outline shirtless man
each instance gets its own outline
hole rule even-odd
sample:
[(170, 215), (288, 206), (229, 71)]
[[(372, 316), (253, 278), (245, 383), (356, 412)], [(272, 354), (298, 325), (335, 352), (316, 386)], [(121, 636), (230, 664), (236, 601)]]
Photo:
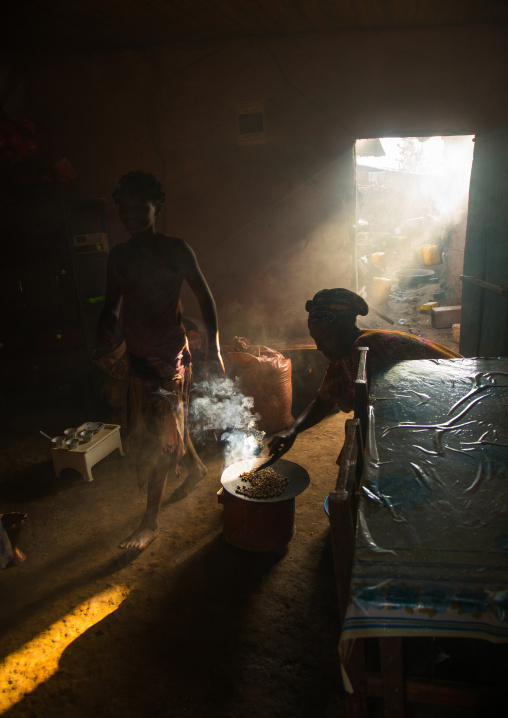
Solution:
[(181, 319), (180, 293), (184, 279), (197, 298), (207, 333), (207, 350), (206, 359), (223, 371), (219, 342), (217, 317), (214, 300), (193, 251), (185, 241), (156, 232), (155, 222), (164, 202), (162, 187), (153, 175), (136, 170), (123, 176), (112, 197), (119, 206), (120, 218), (131, 236), (128, 241), (115, 247), (109, 255), (105, 304), (99, 320), (97, 338), (101, 345), (115, 347), (115, 333), (121, 310), (129, 369), (129, 451), (133, 453), (141, 485), (147, 481), (147, 507), (139, 527), (121, 544), (120, 548), (143, 550), (157, 537), (159, 529), (158, 518), (168, 471), (172, 466), (179, 476), (182, 458), (186, 452), (190, 466), (186, 482), (198, 481), (207, 471), (199, 459), (188, 434), (187, 414), (191, 369), (191, 359), (186, 335)]

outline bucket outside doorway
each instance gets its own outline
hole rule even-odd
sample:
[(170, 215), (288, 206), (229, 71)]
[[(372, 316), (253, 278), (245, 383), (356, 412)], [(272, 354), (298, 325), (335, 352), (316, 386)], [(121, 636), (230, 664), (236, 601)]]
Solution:
[(372, 284), (371, 289), (372, 299), (373, 303), (378, 304), (385, 304), (388, 302), (391, 292), (392, 282), (390, 279), (381, 277), (372, 277)]

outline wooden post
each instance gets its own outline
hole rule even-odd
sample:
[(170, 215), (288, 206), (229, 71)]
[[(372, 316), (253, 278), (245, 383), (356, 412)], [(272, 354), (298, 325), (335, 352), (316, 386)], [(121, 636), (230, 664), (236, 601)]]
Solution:
[(391, 637), (389, 638), (379, 638), (379, 644), (381, 663), (381, 667), (383, 686), (384, 710), (384, 714), (386, 718), (404, 718), (405, 714), (405, 693), (402, 648), (402, 637)]

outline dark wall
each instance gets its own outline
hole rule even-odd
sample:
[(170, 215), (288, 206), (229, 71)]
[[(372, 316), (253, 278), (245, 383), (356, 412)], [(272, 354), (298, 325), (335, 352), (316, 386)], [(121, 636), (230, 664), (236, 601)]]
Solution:
[[(507, 30), (494, 26), (429, 29), (395, 29), (232, 41), (197, 45), (159, 47), (148, 51), (37, 58), (28, 75), (29, 109), (48, 157), (69, 159), (78, 174), (76, 184), (83, 196), (109, 198), (120, 175), (136, 167), (153, 172), (164, 181), (167, 199), (160, 229), (183, 237), (194, 247), (217, 302), (224, 339), (238, 333), (262, 343), (282, 335), (306, 335), (304, 301), (321, 288), (352, 284), (351, 226), (354, 221), (354, 199), (351, 149), (356, 138), (368, 136), (475, 133), (508, 124), (508, 98), (503, 90), (508, 69)], [(235, 103), (263, 100), (267, 127), (265, 145), (238, 146)], [(111, 201), (108, 211), (112, 244), (126, 240)], [(198, 312), (191, 296), (185, 295), (185, 310), (192, 316)]]

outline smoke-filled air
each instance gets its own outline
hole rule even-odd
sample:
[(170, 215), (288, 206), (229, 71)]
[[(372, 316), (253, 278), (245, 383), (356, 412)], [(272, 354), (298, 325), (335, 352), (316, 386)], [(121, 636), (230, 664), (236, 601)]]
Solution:
[(246, 396), (239, 390), (238, 381), (224, 376), (206, 378), (195, 384), (192, 391), (189, 413), (189, 430), (195, 443), (203, 445), (210, 439), (223, 441), (224, 468), (238, 461), (259, 456), (263, 447), (262, 440), (265, 433), (257, 429), (256, 424), (260, 417), (253, 412), (254, 399)]

